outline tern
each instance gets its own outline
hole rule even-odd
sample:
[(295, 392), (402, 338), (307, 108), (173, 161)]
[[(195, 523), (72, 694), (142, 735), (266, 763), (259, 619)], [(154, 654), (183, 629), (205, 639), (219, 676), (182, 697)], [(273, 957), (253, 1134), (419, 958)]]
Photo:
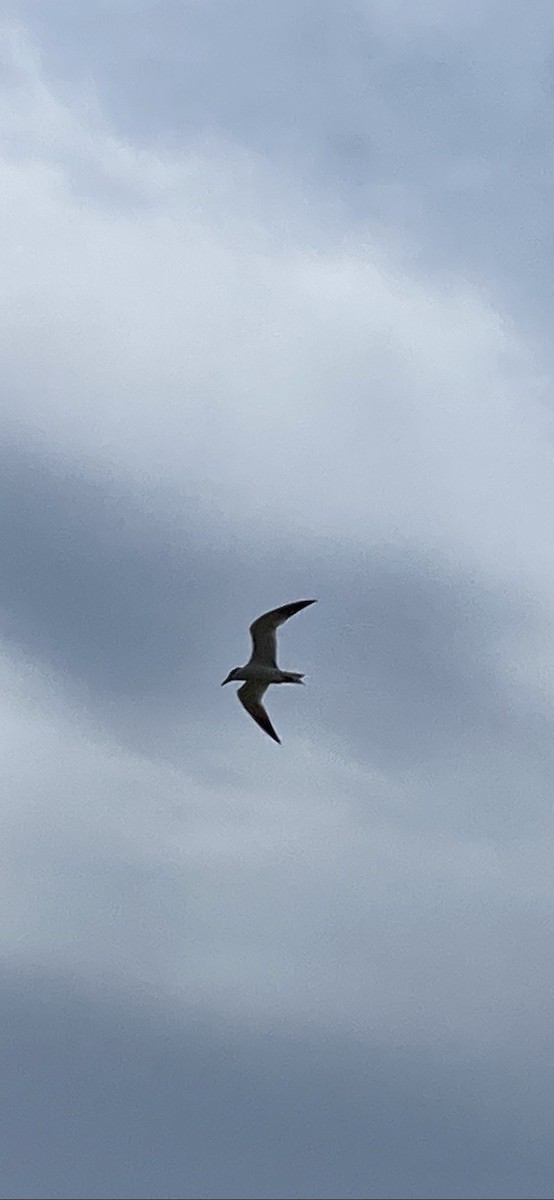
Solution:
[(316, 602), (315, 600), (299, 600), (271, 610), (258, 617), (251, 625), (249, 630), (252, 641), (252, 654), (246, 665), (233, 669), (222, 683), (221, 686), (233, 681), (245, 681), (237, 693), (239, 700), (249, 714), (268, 735), (280, 744), (281, 740), (276, 732), (262, 703), (262, 699), (270, 684), (290, 683), (303, 684), (304, 675), (297, 672), (283, 671), (276, 664), (276, 632), (277, 628), (302, 609)]

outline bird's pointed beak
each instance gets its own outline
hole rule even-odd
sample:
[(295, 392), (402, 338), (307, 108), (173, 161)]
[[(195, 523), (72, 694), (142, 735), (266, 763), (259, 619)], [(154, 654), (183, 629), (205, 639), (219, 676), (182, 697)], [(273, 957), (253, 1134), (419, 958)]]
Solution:
[(229, 682), (231, 677), (230, 674), (229, 674), (226, 679), (222, 681), (221, 686), (223, 686)]

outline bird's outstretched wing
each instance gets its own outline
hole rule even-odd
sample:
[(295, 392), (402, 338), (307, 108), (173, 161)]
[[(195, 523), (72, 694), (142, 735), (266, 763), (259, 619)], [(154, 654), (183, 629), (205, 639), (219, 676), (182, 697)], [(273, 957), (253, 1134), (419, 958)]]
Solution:
[(237, 690), (237, 695), (241, 703), (249, 714), (267, 734), (280, 744), (280, 739), (275, 730), (264, 707), (261, 702), (268, 685), (256, 680), (249, 680)]
[(316, 600), (302, 600), (284, 605), (263, 614), (254, 621), (250, 627), (250, 632), (252, 640), (252, 651), (250, 662), (256, 661), (265, 665), (276, 667), (276, 629), (282, 624), (302, 609), (314, 603)]

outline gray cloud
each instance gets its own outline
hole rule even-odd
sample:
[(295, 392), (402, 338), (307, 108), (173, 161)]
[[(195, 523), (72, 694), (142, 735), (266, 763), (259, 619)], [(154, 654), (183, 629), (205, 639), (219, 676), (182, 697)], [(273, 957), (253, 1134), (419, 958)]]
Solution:
[[(454, 1198), (548, 1196), (552, 1170), (551, 1140), (540, 1114), (552, 1105), (551, 1076), (543, 1068), (529, 1093), (525, 1065), (477, 1059), (464, 1063), (407, 1047), (367, 1050), (348, 1038), (333, 1044), (319, 1037), (261, 1036), (215, 1025), (194, 1010), (168, 1016), (143, 998), (88, 993), (62, 977), (3, 973), (2, 1021), (10, 1040), (3, 1067), (4, 1133), (10, 1149), (4, 1160), (2, 1195), (20, 1197), (134, 1197), (302, 1197), (421, 1196)], [(528, 1113), (523, 1124), (514, 1111), (513, 1096), (518, 1087), (527, 1091)], [(28, 1126), (35, 1130), (33, 1157), (28, 1156)]]
[[(413, 546), (371, 548), (355, 563), (346, 551), (341, 556), (341, 571), (329, 570), (332, 545), (316, 556), (311, 542), (291, 552), (277, 545), (269, 559), (259, 547), (252, 562), (248, 542), (236, 536), (226, 548), (216, 525), (200, 527), (197, 511), (178, 525), (175, 514), (155, 493), (121, 486), (114, 480), (68, 459), (50, 459), (12, 445), (3, 447), (0, 481), (4, 565), (0, 594), (7, 635), (29, 650), (45, 654), (101, 692), (136, 694), (171, 686), (185, 658), (191, 686), (202, 686), (205, 670), (221, 673), (221, 658), (230, 633), (229, 607), (256, 607), (278, 579), (288, 595), (314, 586), (323, 603), (299, 635), (292, 625), (285, 634), (329, 675), (341, 670), (346, 685), (340, 707), (347, 701), (352, 670), (360, 683), (365, 679), (368, 695), (376, 685), (375, 705), (395, 706), (398, 723), (421, 721), (414, 738), (419, 742), (431, 707), (460, 733), (466, 713), (474, 721), (478, 704), (494, 707), (501, 684), (497, 663), (504, 636), (523, 632), (533, 616), (515, 591), (511, 597)], [(237, 655), (247, 649), (248, 635), (236, 620)], [(392, 710), (381, 714), (380, 740), (390, 726)]]
[[(541, 616), (523, 597), (503, 591), (412, 546), (374, 548), (355, 561), (343, 553), (316, 554), (310, 543), (292, 553), (276, 546), (270, 559), (237, 537), (226, 548), (214, 525), (200, 523), (196, 512), (178, 524), (175, 513), (154, 494), (118, 487), (115, 481), (65, 460), (52, 461), (12, 446), (4, 448), (0, 478), (0, 505), (4, 558), (0, 595), (4, 635), (26, 654), (37, 655), (81, 689), (89, 704), (109, 714), (132, 739), (166, 737), (160, 726), (170, 708), (221, 721), (220, 677), (248, 653), (248, 625), (258, 610), (277, 600), (314, 591), (321, 602), (307, 620), (286, 627), (281, 661), (299, 665), (311, 675), (309, 704), (312, 726), (363, 762), (412, 781), (426, 780), (424, 791), (432, 795), (444, 772), (454, 769), (462, 787), (473, 793), (475, 772), (482, 772), (497, 798), (492, 806), (479, 789), (486, 828), (502, 795), (501, 824), (535, 819), (527, 797), (529, 773), (534, 776), (537, 801), (545, 805), (551, 766), (548, 709), (535, 711), (523, 692), (515, 702), (509, 676)], [(440, 803), (447, 824), (460, 815), (460, 794)], [(275, 694), (276, 711), (286, 712), (293, 697)], [(513, 760), (519, 755), (525, 765), (522, 774)]]
[[(4, 614), (4, 632), (28, 651), (50, 658), (59, 669), (74, 674), (99, 695), (146, 696), (160, 688), (166, 691), (181, 674), (183, 655), (195, 672), (194, 647), (204, 615), (205, 596), (213, 594), (216, 583), (216, 558), (190, 531), (179, 546), (176, 530), (158, 520), (138, 496), (129, 498), (116, 482), (84, 472), (77, 462), (49, 462), (47, 458), (25, 453), (12, 446), (3, 448), (1, 475), (1, 516), (4, 559), (0, 601)], [(199, 687), (199, 671), (191, 676), (191, 686)], [(192, 543), (187, 555), (186, 538)]]

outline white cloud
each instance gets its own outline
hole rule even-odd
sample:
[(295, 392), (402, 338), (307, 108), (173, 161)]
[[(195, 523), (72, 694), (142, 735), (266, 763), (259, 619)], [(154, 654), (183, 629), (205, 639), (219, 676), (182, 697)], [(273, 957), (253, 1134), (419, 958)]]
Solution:
[[(187, 155), (171, 157), (125, 145), (106, 129), (97, 106), (62, 102), (19, 33), (15, 41), (18, 81), (4, 93), (3, 120), (12, 125), (13, 149), (1, 159), (4, 267), (0, 289), (0, 310), (9, 341), (2, 378), (12, 427), (25, 437), (181, 485), (237, 519), (297, 536), (303, 531), (359, 541), (410, 536), (515, 572), (543, 571), (552, 498), (550, 426), (540, 403), (549, 384), (537, 354), (477, 290), (460, 280), (440, 284), (421, 277), (405, 247), (395, 249), (392, 231), (364, 229), (341, 240), (320, 213), (298, 215), (301, 198), (292, 183), (274, 176), (268, 163), (220, 143), (198, 145)], [(97, 185), (86, 195), (78, 179), (83, 170), (96, 173)], [(127, 196), (114, 206), (107, 185), (125, 186)]]

